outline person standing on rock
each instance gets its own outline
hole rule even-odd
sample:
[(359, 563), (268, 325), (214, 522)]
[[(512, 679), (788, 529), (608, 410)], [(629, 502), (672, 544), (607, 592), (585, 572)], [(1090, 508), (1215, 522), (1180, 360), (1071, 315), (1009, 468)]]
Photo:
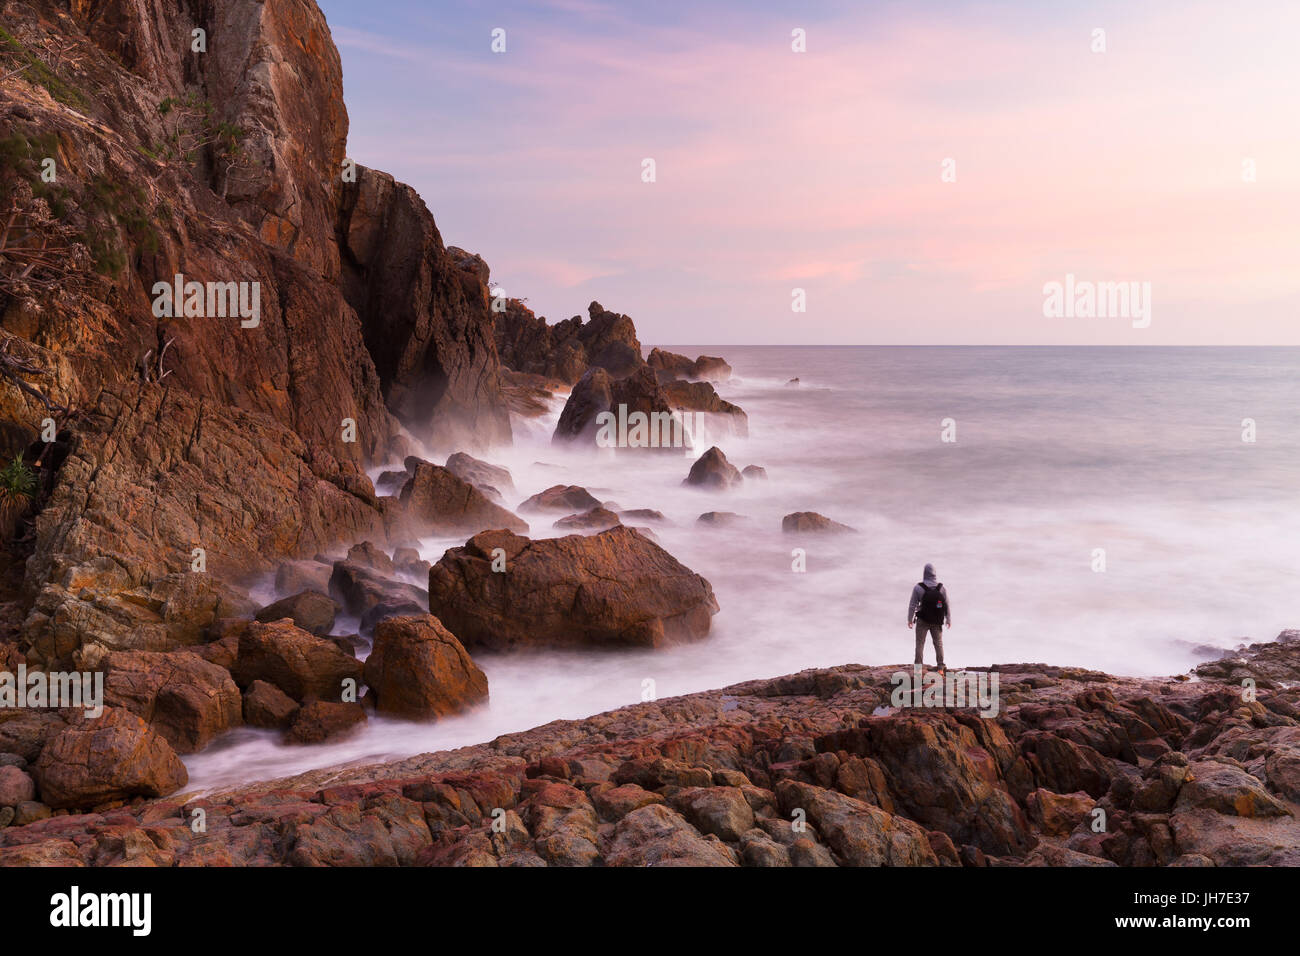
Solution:
[(908, 628), (915, 627), (915, 648), (914, 665), (922, 667), (927, 632), (931, 638), (935, 649), (938, 671), (946, 672), (942, 637), (943, 625), (952, 626), (948, 596), (943, 584), (937, 581), (933, 565), (928, 563), (924, 566), (923, 579), (914, 586), (908, 607)]

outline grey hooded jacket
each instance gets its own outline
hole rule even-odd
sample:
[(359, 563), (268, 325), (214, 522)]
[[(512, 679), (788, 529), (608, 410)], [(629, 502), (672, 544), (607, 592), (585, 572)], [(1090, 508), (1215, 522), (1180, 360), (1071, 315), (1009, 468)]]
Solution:
[[(915, 623), (917, 612), (921, 604), (924, 594), (924, 588), (921, 582), (913, 587), (908, 610), (908, 620), (909, 626)], [(924, 568), (923, 577), (923, 584), (929, 586), (934, 586), (937, 582), (936, 574), (932, 565), (927, 563)], [(943, 599), (945, 611), (945, 623), (951, 626), (951, 608), (946, 589), (940, 584), (940, 593)]]

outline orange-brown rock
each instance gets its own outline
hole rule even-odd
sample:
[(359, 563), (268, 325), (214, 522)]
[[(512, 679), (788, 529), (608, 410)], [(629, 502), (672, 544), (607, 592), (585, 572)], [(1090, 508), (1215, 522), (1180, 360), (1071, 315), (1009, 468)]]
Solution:
[(445, 467), (423, 462), (415, 465), (413, 474), (402, 489), (399, 500), (401, 517), (405, 529), (417, 534), (460, 535), (496, 528), (505, 528), (522, 533), (528, 532), (527, 522), (490, 500), (483, 492)]
[(285, 735), (286, 742), (297, 744), (314, 744), (350, 735), (367, 722), (366, 714), (360, 703), (310, 700), (297, 710)]
[(364, 676), (370, 692), (375, 696), (376, 709), (381, 712), (417, 720), (433, 719), (462, 711), (488, 700), (488, 679), (455, 637), (434, 615), (388, 618), (376, 626), (373, 648), (364, 665)]
[(589, 368), (599, 368), (615, 379), (626, 376), (644, 364), (634, 325), (630, 317), (605, 310), (598, 302), (589, 303), (587, 323), (577, 315), (551, 326), (516, 299), (507, 300), (506, 311), (496, 317), (495, 332), (497, 347), (502, 363), (512, 370), (556, 379), (571, 385), (577, 382)]
[(854, 533), (855, 529), (814, 512), (796, 512), (784, 516), (782, 520), (782, 531), (788, 533), (808, 533), (831, 534)]
[[(574, 535), (534, 541), (502, 531), (476, 535), (462, 547), (449, 550), (430, 571), (429, 608), (467, 647), (497, 649), (536, 646), (631, 646), (658, 647), (705, 637), (718, 607), (710, 583), (634, 530), (620, 526), (591, 536)], [(494, 556), (504, 561), (504, 572), (492, 571)]]
[(158, 652), (120, 651), (107, 654), (101, 665), (105, 672), (104, 695), (106, 704), (126, 709), (143, 719), (168, 742), (177, 753), (193, 753), (202, 749), (221, 733), (240, 725), (242, 704), (239, 690), (228, 671), (188, 651)]
[(337, 701), (342, 699), (346, 680), (355, 681), (354, 687), (360, 688), (362, 663), (341, 650), (331, 641), (315, 636), (284, 619), (266, 623), (251, 623), (240, 637), (238, 655), (232, 672), (237, 683), (246, 688), (259, 679), (272, 684), (297, 701), (316, 699)]
[(707, 490), (721, 491), (739, 485), (743, 479), (738, 469), (728, 461), (724, 453), (714, 445), (694, 462), (683, 484)]
[(600, 502), (583, 487), (574, 485), (555, 485), (530, 497), (519, 506), (519, 510), (525, 513), (543, 511), (561, 511), (565, 512), (586, 511), (602, 506)]
[(92, 718), (79, 711), (73, 714), (66, 728), (47, 743), (35, 765), (34, 771), (42, 801), (55, 808), (86, 808), (136, 796), (157, 797), (173, 793), (187, 782), (188, 776), (184, 766), (161, 734), (154, 731), (139, 717), (122, 708), (107, 706), (99, 717)]
[[(552, 440), (557, 443), (593, 443), (600, 440), (605, 413), (612, 415), (615, 428), (620, 420), (628, 423), (627, 446), (620, 445), (614, 428), (604, 430), (617, 447), (640, 448), (685, 448), (688, 437), (668, 395), (648, 366), (640, 365), (618, 379), (603, 368), (592, 366), (573, 388), (557, 423)], [(637, 413), (646, 416), (645, 444), (632, 444), (631, 430), (637, 423), (630, 417)]]

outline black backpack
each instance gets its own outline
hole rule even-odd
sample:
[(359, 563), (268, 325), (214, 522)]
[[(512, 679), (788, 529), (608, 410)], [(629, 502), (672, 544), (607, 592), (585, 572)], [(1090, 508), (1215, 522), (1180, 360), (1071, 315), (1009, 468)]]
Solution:
[(945, 610), (941, 582), (932, 587), (927, 586), (924, 582), (919, 582), (923, 590), (923, 594), (918, 612), (918, 618), (928, 624), (942, 625), (945, 618)]

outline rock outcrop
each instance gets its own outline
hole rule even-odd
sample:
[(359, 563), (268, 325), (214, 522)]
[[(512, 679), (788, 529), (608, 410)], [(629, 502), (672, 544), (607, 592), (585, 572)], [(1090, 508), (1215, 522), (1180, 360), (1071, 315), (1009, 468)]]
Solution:
[(557, 379), (569, 385), (576, 383), (588, 369), (602, 368), (613, 379), (624, 377), (645, 364), (633, 322), (628, 316), (610, 312), (594, 301), (588, 307), (589, 319), (585, 324), (578, 315), (551, 326), (517, 300), (510, 300), (504, 313), (497, 316), (495, 331), (497, 347), (503, 364), (514, 371)]
[[(32, 370), (0, 387), (0, 453), (40, 460), (42, 486), (25, 583), (31, 608), (22, 638), (35, 666), (70, 665), (85, 648), (164, 650), (197, 642), (214, 620), (246, 610), (224, 589), (242, 577), (370, 535), (382, 541), (387, 516), (362, 468), (375, 460), (406, 453), (402, 426), (429, 440), (464, 439), (464, 447), (510, 439), (483, 260), (444, 245), (431, 215), (413, 191), (383, 174), (344, 161), (347, 132), (340, 63), (323, 15), (311, 0), (232, 0), (218, 4), (144, 4), (113, 0), (55, 11), (50, 4), (13, 0), (5, 5), (0, 124), (6, 159), (0, 170), (0, 209), (18, 228), (0, 265), (0, 345)], [(208, 575), (203, 595), (177, 600), (154, 592), (176, 590), (175, 574)], [(38, 173), (47, 156), (56, 163), (57, 181), (46, 184)], [(36, 442), (46, 417), (54, 419), (56, 442)], [(158, 290), (173, 287), (179, 275), (184, 295), (173, 303)], [(28, 269), (27, 246), (52, 252)], [(13, 70), (10, 59), (42, 61), (39, 69)], [(188, 38), (204, 29), (208, 48), (195, 52)]]
[(416, 192), (387, 174), (358, 166), (356, 182), (343, 187), (339, 236), (343, 267), (342, 287), (349, 303), (357, 312), (388, 408), (419, 437), (434, 444), (460, 444), (478, 448), (510, 440), (510, 426), (499, 378), (499, 364), (493, 333), (488, 267), (480, 257), (445, 247), (432, 217)]
[[(591, 368), (573, 388), (556, 425), (552, 442), (597, 443), (605, 447), (630, 448), (680, 448), (689, 446), (689, 437), (667, 394), (648, 367), (641, 366), (621, 379), (615, 379), (603, 368)], [(637, 414), (644, 416), (643, 435), (634, 432)], [(610, 418), (601, 417), (610, 412)]]
[(661, 377), (667, 382), (677, 379), (706, 382), (725, 381), (731, 377), (732, 369), (721, 357), (700, 355), (693, 361), (683, 355), (654, 347), (647, 358), (647, 364), (658, 373), (662, 373)]
[[(847, 666), (809, 671), (656, 702), (639, 702), (580, 721), (558, 721), (479, 745), (367, 767), (330, 768), (193, 800), (136, 798), (116, 810), (50, 818), (33, 811), (0, 832), (0, 864), (543, 866), (1283, 866), (1300, 864), (1300, 804), (1268, 776), (1266, 765), (1295, 754), (1300, 687), (1262, 688), (1249, 703), (1233, 681), (1112, 677), (1078, 668), (1016, 663), (997, 667), (998, 714), (983, 716), (971, 707), (895, 706), (896, 674), (908, 668)], [(336, 704), (302, 721), (303, 735), (344, 732), (365, 717), (359, 705)], [(1237, 655), (1273, 666), (1300, 653), (1294, 642)], [(190, 813), (201, 806), (208, 816), (208, 832), (193, 834)], [(139, 794), (165, 789), (156, 782), (140, 780)], [(11, 774), (17, 797), (28, 793), (20, 774)]]

